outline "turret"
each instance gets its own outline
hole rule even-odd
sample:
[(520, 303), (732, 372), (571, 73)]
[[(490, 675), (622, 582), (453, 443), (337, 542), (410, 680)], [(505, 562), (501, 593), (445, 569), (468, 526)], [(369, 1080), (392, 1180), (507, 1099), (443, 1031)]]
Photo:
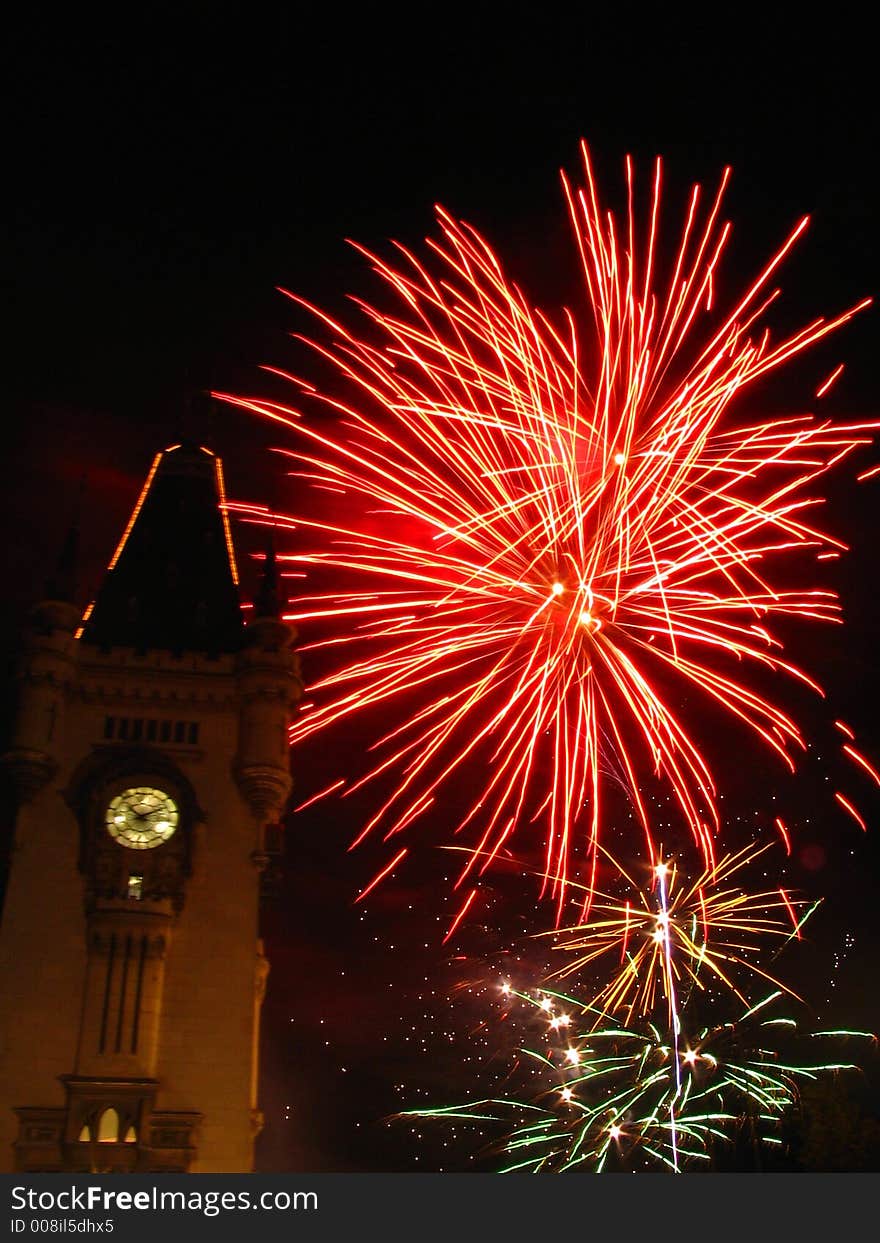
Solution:
[(296, 630), (283, 620), (280, 589), (274, 543), (270, 541), (266, 551), (262, 581), (238, 659), (236, 675), (240, 705), (239, 747), (235, 770), (238, 785), (254, 816), (258, 833), (254, 859), (258, 866), (264, 866), (270, 854), (277, 853), (279, 844), (270, 827), (276, 825), (283, 814), (291, 789), (288, 737), (288, 726), (293, 708), (302, 694), (298, 660), (292, 646), (296, 636)]
[(18, 707), (9, 750), (1, 758), (11, 776), (20, 801), (29, 802), (57, 770), (66, 692), (76, 673), (77, 645), (75, 636), (80, 619), (80, 610), (75, 603), (75, 563), (78, 531), (75, 522), (70, 528), (54, 572), (47, 584), (46, 598), (30, 611), (25, 630), (23, 650), (17, 671)]

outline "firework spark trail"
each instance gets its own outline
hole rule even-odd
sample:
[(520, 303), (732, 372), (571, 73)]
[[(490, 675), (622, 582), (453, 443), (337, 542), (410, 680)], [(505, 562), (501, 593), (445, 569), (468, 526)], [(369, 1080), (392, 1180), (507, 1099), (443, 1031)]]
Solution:
[(669, 1103), (670, 1139), (674, 1171), (679, 1173), (678, 1139), (675, 1114), (676, 1105), (682, 1089), (679, 1041), (681, 1033), (681, 1022), (677, 1006), (669, 909), (667, 898), (667, 876), (669, 869), (666, 863), (661, 860), (655, 869), (655, 875), (659, 896), (659, 919), (661, 927), (665, 981), (673, 1048), (673, 1066), (675, 1091)]
[[(677, 866), (661, 860), (652, 871), (650, 886), (640, 889), (619, 864), (609, 860), (631, 891), (625, 900), (595, 892), (587, 925), (567, 928), (561, 936), (554, 934), (554, 949), (567, 955), (570, 961), (552, 976), (584, 978), (585, 970), (604, 962), (611, 974), (585, 1008), (604, 1019), (610, 1014), (623, 1014), (626, 1025), (656, 1012), (658, 980), (662, 986), (672, 1058), (668, 1071), (672, 1087), (664, 1105), (668, 1112), (668, 1137), (672, 1168), (679, 1172), (679, 1128), (676, 1114), (683, 1091), (681, 1047), (682, 1021), (677, 982), (681, 981), (690, 996), (695, 986), (703, 990), (701, 975), (707, 975), (746, 1004), (741, 977), (760, 978), (779, 985), (776, 995), (788, 990), (754, 961), (766, 938), (801, 936), (797, 910), (807, 904), (782, 891), (752, 893), (739, 886), (739, 874), (756, 862), (771, 847), (747, 848), (718, 862), (690, 884), (681, 882)], [(788, 924), (775, 913), (782, 906), (789, 918)]]
[(665, 999), (669, 1028), (676, 1030), (677, 995), (706, 990), (708, 984), (716, 984), (746, 1005), (750, 984), (757, 980), (788, 993), (789, 989), (760, 965), (768, 941), (778, 941), (780, 948), (798, 936), (817, 903), (805, 914), (809, 903), (778, 888), (754, 891), (743, 886), (741, 875), (774, 848), (770, 845), (746, 848), (719, 860), (692, 880), (685, 879), (679, 866), (662, 862), (651, 872), (650, 879), (642, 885), (606, 851), (604, 855), (626, 893), (595, 892), (588, 922), (581, 926), (568, 924), (562, 933), (538, 933), (539, 937), (553, 936), (553, 953), (566, 956), (566, 963), (551, 973), (551, 980), (584, 979), (588, 973), (603, 969), (603, 981), (589, 1001), (598, 1012), (620, 1013), (627, 1024), (655, 1009), (660, 995)]
[[(859, 1065), (849, 1057), (817, 1058), (813, 1045), (832, 1040), (851, 1055), (853, 1040), (877, 1042), (870, 1033), (848, 1030), (799, 1032), (799, 1022), (782, 1003), (800, 1000), (766, 970), (819, 906), (780, 890), (751, 891), (743, 882), (748, 871), (766, 863), (773, 844), (741, 850), (700, 875), (689, 876), (668, 856), (639, 885), (617, 864), (619, 896), (596, 894), (588, 925), (528, 936), (515, 953), (505, 950), (497, 1026), (484, 1019), (475, 1030), (496, 1032), (480, 1091), (464, 1103), (409, 1110), (396, 1117), (504, 1128), (491, 1151), (502, 1154), (501, 1172), (661, 1168), (676, 1173), (711, 1164), (741, 1137), (755, 1147), (783, 1145), (783, 1123), (792, 1117), (802, 1083)], [(467, 969), (457, 993), (482, 996), (498, 977), (498, 960), (476, 960)], [(563, 971), (548, 969), (544, 955), (528, 954), (529, 945), (570, 959)], [(565, 992), (549, 986), (563, 974), (569, 978)], [(622, 946), (626, 963), (615, 978)], [(538, 976), (538, 988), (520, 981)]]
[[(521, 1002), (526, 1017), (522, 1055), (539, 1076), (537, 1089), (527, 1074), (523, 1084), (511, 1083), (506, 1094), (453, 1105), (404, 1111), (397, 1118), (503, 1124), (509, 1128), (497, 1146), (505, 1159), (500, 1172), (563, 1172), (588, 1168), (601, 1173), (613, 1158), (624, 1168), (659, 1168), (678, 1173), (694, 1165), (709, 1165), (715, 1152), (749, 1127), (755, 1144), (780, 1145), (779, 1126), (798, 1100), (799, 1083), (858, 1066), (851, 1060), (798, 1059), (792, 1046), (799, 1029), (796, 1019), (776, 1012), (781, 993), (774, 990), (731, 1020), (690, 1027), (684, 1051), (674, 1051), (650, 1016), (625, 1023), (566, 994), (541, 989), (521, 991), (506, 981), (501, 988), (507, 1022), (513, 1005)], [(809, 1040), (877, 1041), (870, 1033), (844, 1030), (805, 1033)], [(588, 1029), (580, 1034), (571, 1011), (588, 1016)]]
[[(677, 249), (666, 265), (659, 221), (662, 170), (656, 165), (645, 245), (640, 243), (633, 169), (627, 161), (628, 210), (623, 226), (603, 207), (585, 147), (583, 187), (563, 181), (595, 332), (567, 311), (554, 319), (531, 306), (479, 233), (438, 208), (439, 235), (425, 263), (400, 245), (398, 267), (363, 251), (398, 303), (396, 314), (359, 301), (371, 329), (364, 338), (312, 307), (332, 341), (308, 342), (339, 377), (336, 396), (290, 378), (335, 415), (334, 432), (279, 403), (222, 396), (293, 429), (301, 447), (283, 450), (307, 485), (345, 494), (347, 519), (276, 515), (241, 504), (243, 517), (296, 530), (320, 542), (285, 558), (314, 576), (314, 594), (299, 597), (291, 619), (316, 626), (313, 647), (337, 652), (341, 663), (309, 687), (313, 701), (291, 728), (294, 743), (373, 708), (390, 724), (370, 749), (376, 763), (343, 796), (389, 774), (396, 780), (360, 833), (393, 839), (467, 784), (474, 794), (455, 827), (474, 847), (458, 884), (479, 866), (482, 874), (535, 821), (543, 835), (545, 889), (561, 918), (572, 880), (582, 882), (588, 910), (610, 796), (600, 757), (612, 747), (652, 865), (658, 858), (643, 788), (649, 772), (666, 783), (707, 865), (712, 864), (720, 824), (713, 774), (679, 702), (688, 688), (734, 717), (793, 769), (805, 742), (798, 725), (752, 676), (763, 668), (821, 688), (784, 657), (774, 619), (840, 622), (837, 596), (808, 580), (782, 589), (777, 567), (795, 554), (828, 557), (845, 547), (811, 520), (821, 476), (871, 440), (877, 423), (837, 424), (810, 414), (736, 421), (731, 408), (747, 387), (847, 322), (867, 301), (773, 343), (761, 319), (776, 297), (774, 274), (807, 225), (803, 219), (729, 313), (717, 311), (720, 265), (730, 230), (719, 214), (728, 174), (705, 212), (695, 186)], [(837, 801), (859, 820), (850, 798)]]

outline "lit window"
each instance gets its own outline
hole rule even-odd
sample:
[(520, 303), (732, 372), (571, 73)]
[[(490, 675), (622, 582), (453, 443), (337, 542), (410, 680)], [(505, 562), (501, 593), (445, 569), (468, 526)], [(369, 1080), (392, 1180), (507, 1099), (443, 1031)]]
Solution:
[(110, 1106), (100, 1116), (97, 1139), (99, 1143), (117, 1143), (119, 1138), (119, 1116), (116, 1110)]
[(143, 894), (143, 875), (130, 875), (128, 879), (127, 894), (128, 899), (138, 901), (142, 900)]
[(126, 1132), (124, 1142), (127, 1143), (137, 1143), (137, 1135), (134, 1126), (129, 1126)]
[(83, 1143), (87, 1143), (91, 1142), (91, 1134), (88, 1125), (83, 1125), (78, 1137), (78, 1142)]

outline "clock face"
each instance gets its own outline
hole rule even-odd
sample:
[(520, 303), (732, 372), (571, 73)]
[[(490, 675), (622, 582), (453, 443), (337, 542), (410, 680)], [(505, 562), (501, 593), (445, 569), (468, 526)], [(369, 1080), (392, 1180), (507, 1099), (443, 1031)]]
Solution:
[(175, 802), (168, 794), (157, 788), (143, 786), (126, 789), (111, 801), (105, 814), (105, 825), (110, 836), (122, 846), (132, 849), (145, 850), (160, 846), (174, 834), (178, 823), (178, 812)]

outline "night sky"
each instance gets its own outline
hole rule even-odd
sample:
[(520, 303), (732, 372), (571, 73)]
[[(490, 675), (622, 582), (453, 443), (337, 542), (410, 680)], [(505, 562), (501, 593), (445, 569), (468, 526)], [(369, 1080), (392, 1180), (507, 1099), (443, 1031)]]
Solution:
[[(128, 13), (118, 27), (85, 15), (23, 20), (10, 33), (4, 163), (11, 223), (6, 419), (4, 654), (12, 652), (25, 608), (39, 596), (81, 492), (83, 602), (98, 580), (156, 449), (194, 434), (221, 452), (232, 497), (285, 509), (294, 486), (269, 448), (284, 436), (251, 416), (197, 396), (207, 389), (278, 397), (261, 363), (303, 372), (309, 356), (288, 336), (305, 325), (278, 285), (339, 313), (348, 295), (375, 289), (346, 237), (380, 249), (390, 237), (415, 247), (430, 230), (436, 201), (480, 228), (539, 304), (572, 297), (573, 259), (557, 172), (577, 170), (578, 140), (589, 140), (606, 193), (618, 195), (627, 152), (647, 176), (651, 158), (663, 154), (671, 220), (694, 180), (712, 188), (727, 163), (735, 169), (726, 207), (735, 229), (726, 271), (743, 283), (804, 212), (812, 227), (784, 271), (779, 328), (836, 311), (878, 291), (878, 106), (870, 41), (831, 15), (793, 31), (766, 13), (759, 25), (735, 13), (723, 34), (675, 15), (649, 22), (572, 17), (572, 6), (454, 6), (414, 14), (408, 25), (375, 6), (355, 19), (324, 6), (290, 6), (287, 15), (210, 11), (191, 29), (173, 12)], [(264, 915), (272, 970), (265, 1010), (262, 1170), (468, 1169), (474, 1147), (420, 1127), (421, 1139), (382, 1120), (401, 1107), (463, 1098), (476, 1078), (497, 1075), (482, 1023), (495, 1004), (478, 985), (449, 1005), (446, 993), (535, 925), (534, 890), (513, 874), (490, 895), (483, 918), (452, 951), (439, 943), (456, 905), (441, 881), (453, 870), (448, 857), (427, 842), (410, 871), (360, 908), (351, 899), (379, 867), (379, 853), (346, 853), (359, 812), (325, 802), (290, 821), (285, 869)], [(848, 627), (798, 635), (796, 654), (833, 693), (828, 706), (800, 705), (819, 757), (794, 784), (719, 733), (713, 742), (723, 763), (732, 832), (745, 842), (780, 812), (802, 827), (785, 882), (828, 899), (790, 969), (821, 1019), (880, 1028), (876, 978), (877, 805), (868, 839), (833, 809), (832, 718), (843, 717), (877, 760), (877, 490), (840, 481), (831, 488), (827, 524), (855, 550), (828, 573), (843, 597)], [(832, 405), (843, 418), (877, 413), (877, 316), (872, 310), (756, 393), (761, 410), (799, 409), (838, 361), (847, 362)], [(351, 736), (294, 759), (298, 802), (343, 771)], [(259, 544), (252, 528), (235, 531), (242, 559)]]

